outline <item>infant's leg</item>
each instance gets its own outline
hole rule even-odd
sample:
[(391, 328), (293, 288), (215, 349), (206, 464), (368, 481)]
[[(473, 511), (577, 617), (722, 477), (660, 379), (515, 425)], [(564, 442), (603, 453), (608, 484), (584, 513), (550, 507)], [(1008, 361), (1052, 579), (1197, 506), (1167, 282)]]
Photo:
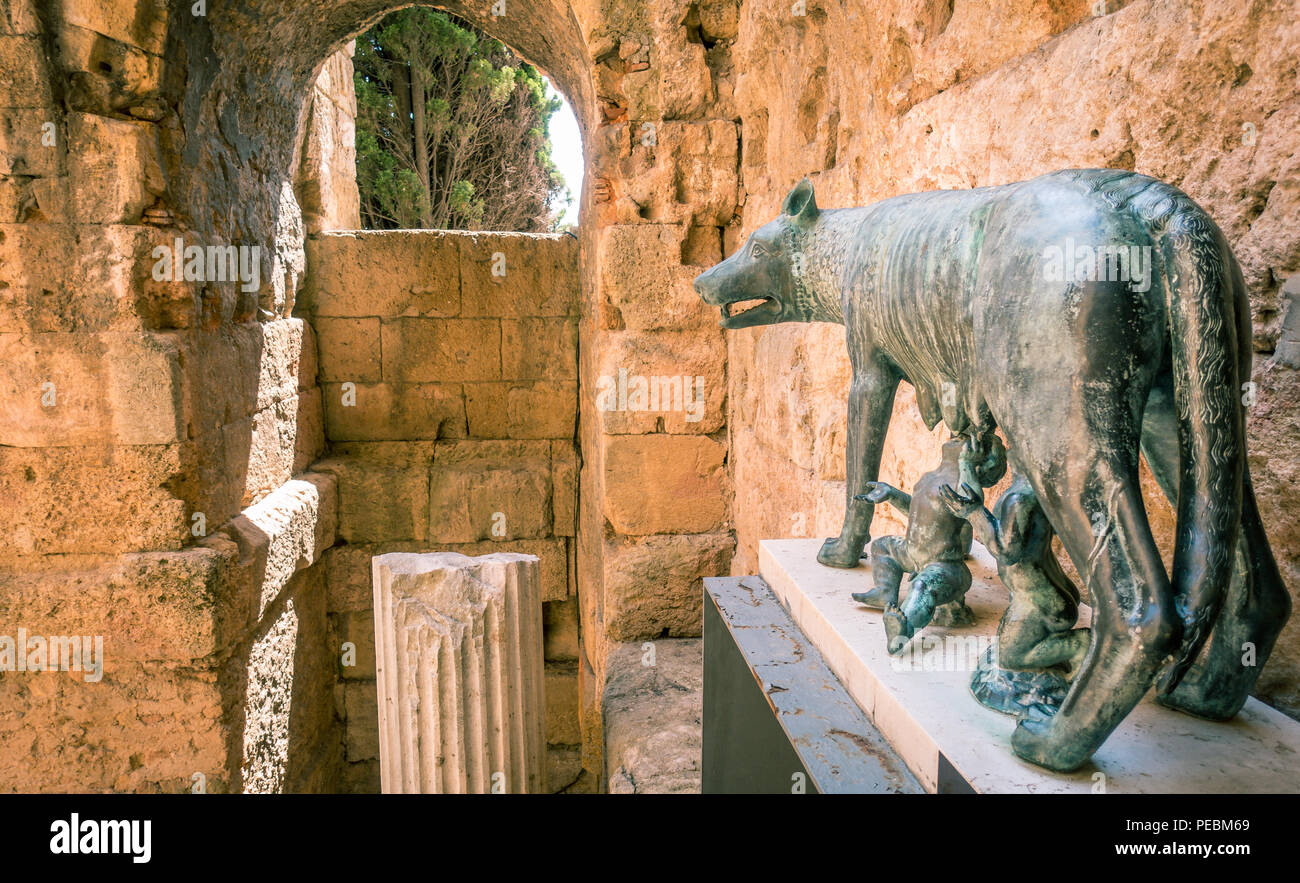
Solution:
[(902, 545), (904, 541), (902, 537), (889, 536), (876, 539), (870, 546), (874, 587), (868, 592), (853, 593), (851, 597), (856, 601), (875, 608), (884, 608), (897, 603), (902, 579), (905, 572), (904, 566), (900, 559), (904, 557)]
[(1089, 648), (1091, 634), (1088, 628), (1080, 628), (1050, 635), (1029, 648), (1013, 661), (1007, 659), (1001, 652), (1001, 638), (999, 642), (999, 661), (1004, 667), (1025, 669), (1046, 668), (1063, 663), (1068, 664), (1070, 674), (1077, 672)]
[(972, 581), (969, 569), (962, 562), (935, 562), (924, 567), (912, 580), (908, 597), (904, 609), (913, 628), (921, 628), (928, 624), (933, 617), (934, 609), (941, 605), (963, 598)]
[(885, 617), (885, 625), (891, 654), (900, 652), (906, 640), (930, 623), (938, 606), (962, 598), (971, 585), (971, 574), (963, 562), (935, 562), (921, 569), (912, 579), (908, 596), (901, 608), (888, 611)]
[(1017, 597), (1013, 591), (1011, 603), (999, 624), (997, 635), (997, 661), (1000, 666), (1008, 669), (1021, 670), (1038, 667), (1027, 662), (1031, 651), (1052, 634), (1037, 611), (1025, 608), (1017, 603)]

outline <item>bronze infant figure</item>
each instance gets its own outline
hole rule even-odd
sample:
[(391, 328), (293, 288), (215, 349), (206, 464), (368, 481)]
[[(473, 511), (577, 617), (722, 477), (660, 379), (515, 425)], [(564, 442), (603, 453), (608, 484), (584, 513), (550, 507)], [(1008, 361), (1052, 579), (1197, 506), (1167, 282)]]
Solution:
[[(886, 609), (883, 618), (890, 654), (899, 654), (913, 635), (934, 620), (940, 625), (961, 626), (972, 624), (973, 618), (963, 599), (973, 580), (964, 559), (970, 547), (970, 527), (964, 516), (954, 514), (943, 496), (943, 489), (962, 480), (961, 456), (969, 447), (980, 460), (964, 477), (987, 487), (996, 484), (1006, 472), (1005, 449), (996, 434), (984, 439), (966, 439), (955, 437), (944, 444), (942, 464), (918, 479), (911, 496), (883, 482), (871, 482), (864, 497), (874, 504), (888, 502), (908, 515), (906, 535), (880, 537), (870, 547), (874, 586), (870, 591), (851, 595), (857, 602)], [(907, 597), (901, 607), (897, 601), (903, 573), (912, 574)]]
[(971, 682), (972, 691), (982, 703), (995, 710), (1018, 714), (1034, 709), (1044, 714), (1056, 713), (1090, 646), (1090, 629), (1076, 628), (1081, 594), (1062, 569), (1051, 547), (1054, 533), (1031, 485), (1016, 471), (1011, 485), (997, 500), (994, 513), (985, 507), (977, 454), (968, 447), (960, 456), (960, 491), (947, 484), (940, 493), (953, 516), (970, 520), (975, 536), (996, 559), (999, 578), (1010, 594), (1010, 602), (998, 626), (996, 652), (983, 659)]

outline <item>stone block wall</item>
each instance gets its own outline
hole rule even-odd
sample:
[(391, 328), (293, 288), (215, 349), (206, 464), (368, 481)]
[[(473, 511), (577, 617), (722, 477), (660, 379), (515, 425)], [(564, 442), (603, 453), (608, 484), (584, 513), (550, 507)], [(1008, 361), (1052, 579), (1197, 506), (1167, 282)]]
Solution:
[[(43, 66), (28, 73), (39, 83), (65, 74), (71, 82), (67, 96), (13, 82), (6, 106), (0, 189), (8, 206), (0, 219), (0, 483), (16, 503), (0, 514), (0, 553), (38, 563), (41, 555), (179, 549), (269, 493), (320, 455), (323, 447), (323, 419), (311, 328), (292, 317), (294, 278), (276, 300), (269, 249), (261, 247), (252, 260), (260, 288), (238, 281), (159, 280), (159, 252), (228, 245), (185, 226), (165, 205), (162, 152), (152, 110), (158, 84), (147, 78), (162, 51), (162, 8), (139, 4), (139, 47), (121, 29), (119, 10), (66, 2), (55, 34), (48, 34), (27, 3), (10, 4), (4, 58)], [(67, 70), (79, 59), (68, 46), (88, 42), (100, 74), (119, 57), (138, 61), (142, 80), (87, 86), (89, 73)], [(51, 71), (41, 46), (48, 37), (65, 48)], [(346, 94), (322, 101), (345, 104), (352, 95), (349, 75)], [(335, 208), (334, 216), (349, 221), (356, 213)], [(279, 304), (278, 312), (261, 308), (267, 298)]]
[(327, 642), (326, 595), (320, 553), (334, 542), (337, 505), (334, 479), (327, 475), (307, 474), (286, 484), (193, 546), (177, 551), (127, 553), (119, 556), (50, 556), (41, 568), (4, 569), (0, 616), (8, 640), (19, 641), (18, 629), (53, 646), (67, 635), (100, 640), (99, 671), (7, 671), (0, 679), (7, 708), (22, 711), (0, 717), (0, 789), (20, 791), (270, 792), (335, 790), (341, 762), (341, 737), (332, 706), (333, 652)]
[(379, 790), (371, 557), (388, 552), (453, 551), (473, 556), (495, 551), (523, 552), (539, 557), (545, 636), (548, 760), (553, 791), (573, 785), (581, 769), (577, 674), (577, 603), (575, 557), (578, 457), (576, 451), (578, 243), (572, 236), (402, 231), (325, 233), (308, 241), (308, 280), (301, 305), (317, 332), (328, 454), (312, 468), (336, 477), (339, 489), (339, 544), (325, 553), (328, 614), (338, 647), (349, 641), (358, 648), (357, 665), (339, 667), (338, 708), (346, 727), (344, 782), (351, 791)]
[[(5, 191), (16, 216), (38, 223), (69, 205), (84, 216), (120, 203), (117, 221), (145, 239), (133, 248), (78, 239), (75, 252), (97, 266), (126, 259), (136, 316), (160, 331), (177, 331), (196, 351), (181, 374), (207, 366), (223, 386), (195, 386), (204, 418), (193, 429), (204, 441), (161, 450), (162, 463), (121, 461), (141, 496), (140, 511), (171, 512), (160, 526), (144, 516), (124, 526), (121, 540), (151, 549), (182, 546), (193, 514), (219, 525), (285, 477), (288, 443), (306, 445), (308, 463), (335, 429), (340, 446), (406, 443), (437, 425), (447, 441), (480, 437), (493, 441), (548, 442), (568, 415), (557, 403), (577, 379), (545, 377), (543, 367), (576, 336), (581, 372), (581, 458), (560, 457), (551, 471), (582, 470), (572, 569), (585, 589), (580, 644), (572, 610), (556, 612), (559, 642), (578, 661), (581, 701), (556, 703), (555, 718), (581, 730), (582, 757), (598, 786), (603, 767), (600, 704), (608, 635), (620, 640), (698, 633), (699, 576), (725, 570), (731, 547), (723, 337), (688, 289), (694, 271), (719, 258), (743, 195), (738, 186), (739, 135), (732, 97), (736, 75), (730, 59), (738, 22), (736, 0), (662, 4), (522, 0), (500, 16), (486, 0), (455, 0), (446, 7), (487, 29), (541, 67), (570, 98), (584, 129), (590, 173), (581, 244), (580, 323), (566, 322), (542, 305), (439, 314), (440, 305), (416, 303), (380, 325), (379, 350), (320, 346), (331, 360), (315, 393), (314, 366), (302, 362), (296, 409), (277, 399), (274, 419), (257, 418), (246, 402), (253, 370), (232, 359), (249, 327), (293, 318), (309, 235), (339, 225), (348, 212), (346, 139), (352, 115), (340, 55), (352, 37), (399, 4), (388, 0), (353, 0), (307, 5), (280, 0), (211, 5), (206, 15), (154, 0), (114, 0), (90, 10), (79, 0), (65, 0), (38, 16), (34, 3), (11, 3), (14, 69), (46, 65), (24, 84), (23, 109), (45, 104), (77, 141), (55, 164), (37, 165)], [(231, 284), (153, 285), (138, 257), (179, 232), (197, 244), (258, 246), (260, 283), (249, 290)], [(689, 379), (705, 395), (703, 419), (686, 419), (679, 407), (653, 413), (596, 407), (595, 393), (601, 376)], [(456, 319), (455, 333), (467, 341), (492, 333), (494, 318), (509, 358), (495, 375), (475, 350), (438, 350), (428, 336), (435, 318)], [(326, 407), (347, 381), (366, 394), (352, 413)], [(397, 506), (394, 530), (426, 535), (429, 527)], [(357, 322), (321, 323), (320, 334), (347, 340)], [(407, 348), (431, 353), (421, 369), (390, 355)], [(507, 454), (512, 459), (540, 460), (537, 446)], [(634, 254), (619, 242), (655, 240)], [(650, 488), (645, 507), (638, 506), (637, 487)], [(620, 497), (605, 507), (606, 484)], [(375, 319), (343, 313), (321, 319)], [(530, 412), (552, 424), (537, 429)]]
[(16, 0), (0, 5), (0, 440), (0, 605), (0, 632), (13, 641), (18, 631), (59, 643), (74, 634), (103, 641), (102, 677), (34, 670), (0, 675), (9, 710), (0, 758), (0, 788), (8, 790), (100, 791), (332, 790), (341, 764), (341, 735), (333, 711), (334, 653), (327, 644), (322, 549), (333, 544), (337, 502), (333, 478), (304, 472), (324, 449), (323, 419), (311, 328), (291, 315), (296, 272), (263, 242), (247, 263), (257, 281), (224, 276), (175, 281), (159, 278), (159, 250), (249, 243), (244, 237), (212, 237), (175, 212), (167, 195), (167, 101), (162, 97), (169, 5), (162, 2), (44, 3)]
[[(733, 61), (740, 5), (733, 0), (706, 0), (696, 3), (574, 3), (590, 55), (596, 103), (578, 114), (584, 119), (587, 183), (583, 220), (584, 309), (582, 315), (582, 509), (579, 528), (579, 569), (582, 592), (584, 758), (604, 775), (602, 702), (608, 654), (617, 643), (701, 635), (701, 577), (727, 570), (733, 547), (727, 401), (726, 341), (714, 312), (705, 307), (690, 287), (694, 275), (722, 258), (744, 196), (739, 181), (740, 134), (732, 95), (737, 73)], [(623, 395), (623, 376), (630, 391), (638, 378), (651, 385), (686, 376), (694, 381), (698, 408), (638, 407), (633, 394)], [(600, 395), (613, 384), (614, 397)]]

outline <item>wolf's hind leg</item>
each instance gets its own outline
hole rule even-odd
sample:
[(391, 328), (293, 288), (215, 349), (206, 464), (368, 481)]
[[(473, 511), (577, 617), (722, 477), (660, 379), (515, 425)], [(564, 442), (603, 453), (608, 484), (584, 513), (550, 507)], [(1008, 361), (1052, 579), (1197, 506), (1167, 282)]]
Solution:
[[(1247, 466), (1244, 473), (1241, 526), (1227, 598), (1205, 648), (1172, 694), (1157, 694), (1159, 703), (1208, 720), (1227, 720), (1234, 716), (1246, 702), (1289, 614), (1291, 603), (1263, 529)], [(1158, 384), (1149, 401), (1143, 425), (1142, 449), (1158, 483), (1172, 503), (1177, 499), (1178, 450), (1176, 420), (1171, 394), (1165, 384)]]
[[(1062, 445), (1055, 426), (1031, 423), (1009, 429), (1022, 468), (1091, 595), (1093, 610), (1091, 645), (1060, 709), (1050, 719), (1021, 721), (1012, 737), (1012, 749), (1022, 758), (1053, 770), (1072, 771), (1085, 763), (1147, 692), (1166, 658), (1180, 645), (1181, 625), (1174, 608), (1172, 588), (1149, 527), (1141, 496), (1137, 457), (1140, 435), (1140, 410), (1099, 427), (1094, 415), (1107, 412), (1088, 399), (1077, 402), (1078, 411), (1062, 415), (1059, 424), (1081, 428), (1069, 445)], [(1123, 391), (1107, 392), (1102, 385), (1084, 388), (1109, 404), (1125, 398)]]

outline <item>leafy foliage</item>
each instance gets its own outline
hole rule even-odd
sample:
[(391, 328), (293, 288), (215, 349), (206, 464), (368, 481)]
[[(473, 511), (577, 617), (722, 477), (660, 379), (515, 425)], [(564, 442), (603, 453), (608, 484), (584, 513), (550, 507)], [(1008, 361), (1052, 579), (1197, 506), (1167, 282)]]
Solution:
[(358, 38), (354, 61), (357, 102), (357, 173), (363, 226), (370, 229), (428, 228), (538, 232), (553, 229), (556, 215), (552, 207), (569, 193), (551, 158), (549, 120), (562, 104), (557, 98), (548, 98), (542, 75), (502, 44), (449, 14), (416, 6), (390, 15)]

